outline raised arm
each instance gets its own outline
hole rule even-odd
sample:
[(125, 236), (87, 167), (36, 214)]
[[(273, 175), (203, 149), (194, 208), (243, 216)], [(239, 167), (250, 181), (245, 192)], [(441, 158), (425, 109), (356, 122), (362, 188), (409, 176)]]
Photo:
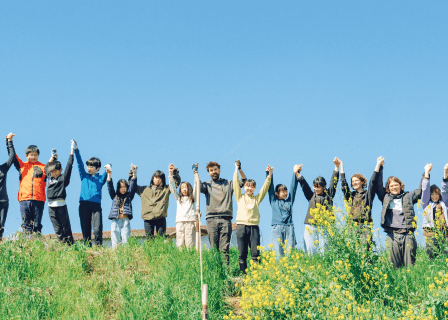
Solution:
[(199, 181), (200, 187), (200, 192), (204, 194), (207, 194), (208, 191), (206, 185), (200, 181), (200, 178), (198, 172), (198, 163), (197, 163), (192, 166), (192, 167), (195, 177), (195, 181)]
[(9, 169), (14, 162), (15, 162), (16, 158), (15, 159), (16, 154), (15, 149), (13, 145), (13, 137), (16, 136), (12, 133), (11, 133), (6, 136), (6, 141), (8, 153), (9, 156), (7, 161), (6, 162), (7, 170), (9, 170)]
[(72, 145), (72, 149), (74, 149), (74, 151), (76, 158), (77, 161), (80, 178), (82, 181), (86, 176), (87, 174), (85, 170), (83, 161), (78, 148), (76, 141), (74, 139), (71, 141)]
[[(275, 197), (274, 185), (273, 176), (273, 172), (271, 175), (271, 183), (270, 183), (268, 191), (269, 195), (269, 200), (271, 204)], [(266, 170), (266, 176), (270, 175), (270, 166), (269, 164)]]
[(261, 189), (259, 194), (257, 195), (257, 199), (258, 203), (261, 203), (268, 192), (269, 188), (270, 188), (273, 169), (274, 168), (270, 167), (270, 170), (266, 179)]
[(235, 198), (237, 201), (241, 199), (242, 196), (241, 189), (239, 182), (238, 173), (238, 165), (239, 164), (235, 163), (235, 170), (233, 178), (233, 187)]
[(136, 191), (137, 191), (137, 178), (133, 176), (130, 182), (129, 192), (129, 196), (132, 202), (133, 198), (134, 199)]
[(428, 205), (430, 200), (431, 191), (430, 193), (430, 177), (429, 172), (430, 172), (432, 168), (432, 164), (427, 164), (425, 167), (425, 171), (424, 178), (422, 182), (422, 206), (424, 210)]
[(180, 197), (179, 193), (177, 192), (175, 182), (173, 177), (173, 173), (175, 168), (173, 164), (170, 164), (169, 169), (169, 185), (170, 191), (173, 196), (176, 199), (174, 200), (178, 200)]
[(444, 167), (444, 176), (442, 184), (442, 188), (441, 193), (442, 191), (442, 201), (446, 204), (444, 205), (448, 206), (448, 162)]
[(298, 175), (299, 175), (298, 180), (300, 184), (305, 197), (308, 201), (310, 201), (314, 194), (304, 177), (301, 175), (301, 171)]
[(110, 196), (112, 200), (115, 198), (116, 194), (116, 192), (115, 192), (112, 178), (108, 176), (107, 181), (107, 188)]
[(328, 195), (333, 199), (335, 195), (337, 190), (337, 186), (339, 178), (339, 169), (340, 161), (336, 156), (334, 160), (335, 167), (334, 171), (333, 171), (330, 183), (330, 186), (328, 190)]
[(421, 199), (422, 195), (422, 184), (425, 177), (425, 173), (423, 174), (422, 175), (421, 180), (418, 188), (410, 192), (409, 193), (413, 202), (413, 204), (417, 203), (418, 200)]
[(247, 179), (246, 176), (242, 170), (241, 166), (241, 162), (242, 161), (238, 160), (235, 162), (238, 167), (238, 170), (241, 176), (241, 179), (239, 183), (241, 189), (243, 187)]
[(291, 203), (293, 204), (295, 200), (297, 190), (300, 174), (303, 164), (299, 165), (295, 165), (293, 169), (294, 171), (289, 192), (289, 194), (291, 198)]
[(383, 168), (385, 161), (384, 162), (384, 157), (380, 156), (377, 160), (377, 163), (375, 168), (375, 172), (377, 172), (376, 189), (376, 194), (377, 194), (380, 201), (383, 202), (386, 193), (383, 182)]
[(74, 149), (71, 149), (71, 152), (65, 169), (63, 174), (65, 187), (69, 185), (72, 171), (74, 159)]
[(344, 196), (345, 200), (349, 201), (351, 197), (351, 191), (349, 186), (346, 180), (343, 162), (341, 160), (340, 162), (340, 166), (341, 182), (341, 186)]

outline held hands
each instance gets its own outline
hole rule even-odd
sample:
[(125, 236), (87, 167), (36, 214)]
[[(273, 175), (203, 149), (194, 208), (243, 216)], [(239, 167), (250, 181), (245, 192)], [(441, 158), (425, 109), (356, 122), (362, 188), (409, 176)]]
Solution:
[(273, 172), (273, 170), (274, 168), (269, 165), (268, 164), (266, 171), (269, 172), (269, 176), (272, 176)]
[(107, 164), (103, 167), (106, 169), (106, 173), (109, 175), (113, 174), (112, 173), (112, 166), (111, 164)]
[(297, 165), (294, 165), (294, 173), (299, 173), (303, 170), (302, 169), (303, 164), (299, 165), (295, 164)]
[(444, 167), (444, 179), (448, 179), (448, 162)]
[(133, 165), (131, 162), (131, 169), (133, 176), (136, 176), (137, 174), (138, 167), (137, 165)]
[(338, 165), (342, 164), (341, 160), (336, 157), (335, 157), (333, 161), (336, 166), (340, 166)]
[(377, 165), (380, 166), (384, 166), (385, 162), (384, 157), (381, 156), (377, 158)]
[(236, 160), (235, 162), (235, 166), (236, 165), (238, 170), (241, 170), (241, 161), (240, 160)]
[(173, 171), (174, 173), (175, 168), (174, 164), (170, 164), (168, 168), (169, 172), (169, 175), (172, 176), (173, 176)]
[(10, 141), (12, 141), (14, 136), (16, 135), (12, 133), (12, 132), (10, 133), (7, 135), (6, 134), (6, 139)]
[(195, 174), (198, 173), (198, 163), (196, 163), (192, 165), (192, 169)]
[(432, 170), (433, 166), (432, 164), (428, 164), (428, 162), (424, 168), (425, 170), (425, 174), (426, 172), (428, 173)]
[(75, 150), (79, 149), (78, 148), (76, 140), (72, 139), (71, 142), (71, 149)]

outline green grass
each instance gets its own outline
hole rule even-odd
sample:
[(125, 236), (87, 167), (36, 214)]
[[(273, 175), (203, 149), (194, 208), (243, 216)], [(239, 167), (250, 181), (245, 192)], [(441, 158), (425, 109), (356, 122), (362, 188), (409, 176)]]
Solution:
[[(133, 239), (126, 245), (120, 246), (115, 250), (104, 248), (89, 248), (82, 245), (68, 246), (44, 239), (10, 241), (0, 244), (0, 312), (2, 319), (145, 319), (201, 319), (201, 300), (199, 254), (194, 250), (177, 250), (171, 242), (167, 243), (160, 239), (139, 244)], [(228, 276), (237, 273), (237, 254), (235, 250), (231, 250), (231, 268), (226, 270), (222, 265), (221, 255), (213, 250), (203, 250), (204, 283), (209, 285), (208, 301), (209, 311), (209, 319), (220, 319), (230, 311), (223, 298), (233, 294), (234, 287)]]

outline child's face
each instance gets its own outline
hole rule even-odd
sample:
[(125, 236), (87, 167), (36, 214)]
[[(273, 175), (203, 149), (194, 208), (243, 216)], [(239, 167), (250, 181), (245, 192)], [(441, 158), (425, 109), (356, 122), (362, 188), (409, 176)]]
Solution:
[(186, 184), (184, 183), (182, 183), (180, 189), (182, 197), (183, 196), (187, 196), (188, 194), (188, 188)]
[(362, 190), (362, 182), (359, 178), (355, 177), (353, 177), (352, 180), (352, 185), (354, 189), (358, 191)]
[(127, 188), (125, 184), (123, 182), (122, 184), (121, 182), (119, 191), (121, 194), (125, 194), (127, 190)]
[(431, 192), (431, 201), (436, 202), (438, 202), (440, 198), (440, 196), (437, 192), (433, 192), (432, 194)]
[(153, 183), (155, 186), (159, 186), (160, 185), (162, 181), (161, 177), (157, 176), (154, 176), (153, 179)]
[(26, 155), (26, 159), (27, 158), (29, 162), (37, 162), (39, 157), (39, 154), (36, 152), (30, 152)]
[(93, 166), (87, 166), (87, 170), (90, 176), (91, 175), (96, 175), (99, 170), (100, 169)]
[(396, 195), (400, 194), (401, 190), (401, 184), (395, 181), (391, 181), (391, 183), (389, 185), (389, 189), (391, 194)]
[(278, 198), (283, 200), (286, 199), (288, 194), (287, 189), (282, 189), (277, 192), (277, 196)]
[(319, 185), (313, 185), (313, 187), (315, 194), (320, 195), (322, 195), (324, 192), (324, 187)]
[(55, 178), (57, 178), (61, 175), (62, 169), (57, 169), (53, 170), (50, 172), (52, 177)]
[(243, 188), (244, 188), (245, 192), (246, 195), (251, 196), (252, 196), (255, 190), (255, 185), (254, 187), (253, 183), (246, 183)]

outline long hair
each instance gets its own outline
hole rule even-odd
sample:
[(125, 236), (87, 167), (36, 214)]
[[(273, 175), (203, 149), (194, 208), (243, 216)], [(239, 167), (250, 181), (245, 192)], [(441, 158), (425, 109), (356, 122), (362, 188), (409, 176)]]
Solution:
[(123, 183), (126, 187), (126, 191), (125, 195), (127, 193), (129, 189), (129, 185), (127, 181), (124, 179), (120, 179), (117, 183), (116, 190), (116, 194), (117, 196), (121, 196), (122, 194), (120, 192), (121, 184)]
[(161, 182), (160, 187), (165, 187), (166, 185), (166, 180), (164, 172), (157, 170), (157, 172), (156, 170), (151, 178), (150, 186), (151, 188), (154, 184), (153, 180), (155, 176), (156, 177), (160, 177), (162, 181)]
[(181, 195), (181, 190), (182, 184), (185, 184), (187, 187), (187, 196), (191, 201), (193, 204), (195, 200), (194, 196), (193, 189), (190, 183), (186, 181), (185, 181), (181, 183), (179, 187), (180, 201), (182, 201), (183, 197), (182, 193)]

